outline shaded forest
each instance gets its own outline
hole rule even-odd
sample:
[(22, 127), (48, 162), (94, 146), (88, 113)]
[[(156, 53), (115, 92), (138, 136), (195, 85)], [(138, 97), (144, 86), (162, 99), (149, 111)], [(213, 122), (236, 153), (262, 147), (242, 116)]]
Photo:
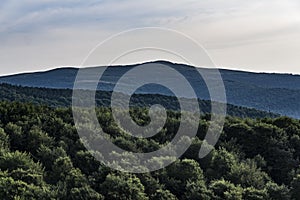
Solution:
[[(7, 84), (0, 84), (0, 101), (15, 101), (29, 103), (27, 102), (33, 103), (39, 105), (46, 105), (52, 107), (70, 107), (72, 103), (72, 89), (59, 89), (39, 88), (29, 87), (15, 86)], [(150, 105), (157, 104), (163, 105), (166, 109), (175, 111), (179, 110), (178, 101), (176, 97), (157, 94), (134, 94), (131, 99), (131, 107), (149, 107)], [(227, 111), (228, 115), (232, 116), (241, 117), (260, 118), (269, 117), (273, 118), (275, 117), (279, 117), (279, 115), (271, 112), (262, 111), (252, 108), (241, 107), (228, 104), (227, 107)], [(107, 91), (98, 91), (96, 94), (96, 102), (98, 106), (110, 106), (111, 92)], [(198, 99), (199, 103), (199, 107), (202, 113), (205, 114), (210, 113), (210, 101)], [(190, 99), (185, 98), (184, 101), (188, 103)], [(188, 109), (193, 110), (193, 106)]]

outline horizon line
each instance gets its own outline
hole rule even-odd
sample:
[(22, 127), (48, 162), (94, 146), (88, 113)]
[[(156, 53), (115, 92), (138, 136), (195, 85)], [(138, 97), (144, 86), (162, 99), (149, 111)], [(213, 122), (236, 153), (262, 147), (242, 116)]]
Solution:
[[(206, 69), (214, 69), (232, 71), (248, 73), (263, 74), (270, 74), (287, 75), (291, 75), (300, 76), (300, 73), (285, 72), (277, 71), (265, 71), (253, 70), (241, 69), (233, 67), (218, 66), (214, 67), (196, 66), (191, 65), (186, 63), (174, 62), (166, 60), (149, 60), (151, 61), (137, 62), (133, 63), (117, 64), (112, 65), (109, 67), (128, 67), (130, 66), (144, 64), (154, 62), (165, 62), (177, 65), (185, 65), (191, 67), (196, 67)], [(5, 74), (0, 74), (0, 78), (6, 77), (20, 75), (26, 74), (41, 73), (49, 72), (54, 70), (63, 69), (69, 69), (67, 68), (73, 69), (88, 68), (99, 67), (103, 67), (106, 65), (94, 65), (86, 66), (66, 65), (62, 65), (60, 66), (56, 66), (50, 67), (46, 69), (35, 71), (25, 71), (13, 73)]]

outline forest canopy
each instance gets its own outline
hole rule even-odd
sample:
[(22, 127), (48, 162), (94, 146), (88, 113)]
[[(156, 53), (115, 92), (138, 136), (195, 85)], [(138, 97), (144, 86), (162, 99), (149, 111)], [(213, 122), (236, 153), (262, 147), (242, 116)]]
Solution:
[[(210, 118), (208, 114), (201, 116), (197, 135), (193, 140), (189, 149), (175, 162), (169, 166), (160, 170), (149, 173), (133, 174), (112, 170), (95, 159), (85, 148), (79, 138), (73, 121), (71, 107), (57, 108), (17, 102), (0, 102), (0, 199), (7, 199), (154, 199), (281, 199), (300, 199), (300, 172), (299, 168), (300, 148), (300, 124), (299, 120), (284, 117), (270, 118), (241, 118), (228, 116), (221, 136), (214, 150), (205, 158), (199, 159), (198, 154), (209, 123)], [(110, 109), (104, 106), (97, 108), (98, 120), (114, 143), (120, 147), (132, 152), (148, 152), (160, 148), (173, 138), (180, 121), (180, 114), (175, 111), (168, 111), (168, 118), (164, 127), (159, 134), (147, 139), (139, 139), (128, 136), (125, 131), (118, 127), (112, 118)], [(148, 109), (139, 107), (131, 111), (132, 118), (140, 123), (147, 123), (148, 118), (144, 116)], [(156, 163), (164, 161), (157, 159)]]

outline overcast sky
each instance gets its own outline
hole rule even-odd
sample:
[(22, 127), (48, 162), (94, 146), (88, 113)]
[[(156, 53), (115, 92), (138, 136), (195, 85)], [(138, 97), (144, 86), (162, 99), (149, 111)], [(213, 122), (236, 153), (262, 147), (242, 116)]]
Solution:
[[(112, 35), (128, 29), (153, 26), (174, 29), (192, 37), (206, 49), (218, 67), (252, 71), (279, 72), (300, 74), (300, 0), (254, 0), (250, 1), (240, 0), (154, 0), (148, 1), (144, 0), (102, 0), (98, 1), (82, 0), (1, 0), (0, 5), (0, 75), (31, 71), (36, 71), (65, 66), (78, 66), (91, 49), (100, 42)], [(144, 61), (140, 54), (138, 58), (133, 56), (123, 59), (122, 64), (133, 63)], [(163, 54), (155, 59), (165, 59)], [(152, 59), (146, 56), (144, 60)]]

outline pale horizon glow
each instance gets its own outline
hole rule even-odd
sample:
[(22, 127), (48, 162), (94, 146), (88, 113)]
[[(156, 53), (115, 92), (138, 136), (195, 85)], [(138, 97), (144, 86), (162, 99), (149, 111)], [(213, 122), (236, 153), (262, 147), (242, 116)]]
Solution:
[[(223, 68), (254, 72), (285, 73), (300, 74), (300, 2), (296, 0), (255, 0), (251, 1), (233, 0), (224, 1), (218, 0), (206, 0), (202, 1), (192, 0), (179, 1), (169, 0), (157, 1), (159, 0), (148, 1), (128, 0), (124, 1), (116, 0), (105, 0), (101, 1), (87, 0), (64, 1), (52, 0), (41, 1), (35, 0), (25, 0), (21, 2), (17, 0), (2, 0), (0, 4), (0, 62), (0, 76), (26, 72), (43, 71), (65, 66), (79, 66), (84, 58), (95, 45), (112, 35), (128, 29), (153, 26), (174, 29), (190, 36), (203, 45), (219, 69)], [(152, 58), (148, 55), (141, 59), (123, 59), (121, 64), (139, 63), (151, 60), (163, 60), (168, 58), (163, 56), (158, 58)], [(178, 62), (175, 58), (169, 61)]]

